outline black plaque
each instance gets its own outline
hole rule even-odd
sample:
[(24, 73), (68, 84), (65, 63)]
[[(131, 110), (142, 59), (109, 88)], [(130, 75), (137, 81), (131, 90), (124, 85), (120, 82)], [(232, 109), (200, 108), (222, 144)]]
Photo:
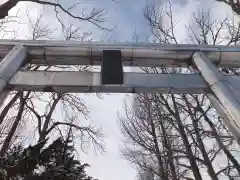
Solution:
[(101, 69), (101, 78), (102, 84), (107, 84), (111, 85), (118, 84), (123, 84), (123, 71), (122, 58), (121, 51), (119, 50), (103, 50), (103, 57)]

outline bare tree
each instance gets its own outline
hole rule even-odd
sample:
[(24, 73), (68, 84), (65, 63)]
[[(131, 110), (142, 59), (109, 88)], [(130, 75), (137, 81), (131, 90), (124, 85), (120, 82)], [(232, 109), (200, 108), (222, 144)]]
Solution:
[[(44, 93), (28, 91), (29, 92), (16, 92), (10, 93), (0, 115), (0, 123), (1, 127), (5, 127), (5, 126), (11, 118), (13, 123), (12, 122), (8, 131), (6, 128), (1, 137), (1, 145), (0, 155), (3, 156), (11, 145), (17, 136), (22, 123), (27, 124), (23, 130), (26, 137), (28, 131), (32, 137), (35, 133), (38, 142), (42, 141), (50, 137), (58, 136), (59, 134), (63, 137), (69, 135), (69, 128), (73, 139), (77, 139), (83, 151), (90, 145), (93, 145), (93, 148), (102, 151), (104, 150), (103, 141), (103, 135), (100, 128), (95, 127), (89, 123), (84, 123), (84, 121), (88, 116), (88, 109), (84, 103), (81, 96), (79, 94), (71, 93)], [(30, 16), (29, 11), (25, 11), (29, 21), (28, 28), (32, 35), (26, 38), (34, 40), (52, 38), (51, 34), (55, 31), (42, 20), (43, 16), (43, 11), (40, 11), (35, 19)], [(62, 28), (63, 38), (67, 40), (75, 39), (78, 40), (84, 40), (89, 37), (85, 33), (81, 33), (81, 29), (76, 27), (69, 23), (68, 25), (62, 24)], [(24, 69), (35, 71), (40, 69), (44, 71), (62, 69), (67, 68), (76, 71), (89, 71), (92, 69), (87, 66), (50, 66), (26, 65)], [(15, 116), (16, 112), (18, 116)]]
[[(201, 95), (189, 94), (138, 94), (134, 96), (135, 105), (132, 110), (128, 106), (126, 109), (126, 115), (120, 118), (120, 125), (124, 138), (125, 147), (122, 151), (123, 157), (131, 162), (138, 169), (139, 175), (139, 179), (150, 177), (150, 179), (164, 179), (157, 169), (162, 167), (165, 174), (168, 179), (205, 179), (206, 175), (213, 180), (217, 180), (222, 178), (237, 179), (240, 177), (239, 166), (239, 160), (234, 154), (239, 152), (237, 143), (212, 106), (206, 94)], [(219, 20), (212, 20), (210, 12), (199, 11), (193, 14), (192, 19), (186, 26), (186, 31), (188, 35), (187, 41), (191, 43), (204, 44), (218, 44), (231, 45), (238, 44), (239, 40), (239, 25), (236, 21), (227, 19)], [(166, 10), (157, 5), (147, 5), (144, 14), (152, 34), (151, 38), (154, 42), (175, 44), (179, 42), (178, 38), (176, 35), (174, 12), (172, 12), (172, 5), (170, 2)], [(141, 68), (141, 71), (147, 73), (195, 73), (195, 70), (188, 68), (178, 68), (153, 67), (149, 68)], [(239, 69), (226, 69), (222, 68), (221, 71), (226, 74), (233, 74), (238, 75)], [(161, 156), (162, 164), (157, 163), (157, 155)], [(153, 128), (157, 132), (154, 144)], [(158, 148), (158, 154), (155, 153), (156, 143)], [(148, 176), (142, 176), (145, 172)], [(153, 122), (151, 127), (150, 122)]]
[(101, 25), (104, 21), (104, 17), (106, 13), (107, 12), (103, 9), (98, 9), (94, 8), (88, 13), (86, 14), (83, 10), (82, 12), (77, 14), (73, 13), (74, 8), (78, 7), (79, 4), (81, 4), (77, 1), (76, 1), (68, 7), (65, 6), (67, 5), (63, 5), (57, 1), (56, 2), (52, 1), (34, 0), (9, 0), (0, 5), (0, 19), (4, 19), (5, 18), (9, 15), (9, 11), (17, 5), (18, 3), (23, 2), (30, 2), (42, 5), (53, 7), (54, 10), (56, 14), (57, 17), (61, 11), (62, 12), (66, 14), (72, 18), (81, 21), (85, 21), (90, 23), (96, 26), (101, 29), (110, 30), (110, 29), (105, 28)]
[[(130, 161), (138, 166), (138, 168), (142, 169), (148, 172), (151, 172), (155, 174), (165, 180), (168, 180), (167, 170), (164, 164), (162, 155), (159, 147), (160, 145), (157, 139), (157, 135), (153, 120), (149, 115), (151, 116), (150, 111), (151, 105), (149, 101), (148, 105), (146, 102), (146, 112), (144, 107), (139, 107), (135, 109), (135, 113), (133, 114), (127, 113), (126, 112), (127, 118), (120, 118), (121, 127), (122, 131), (126, 137), (129, 137), (129, 142), (126, 147), (126, 148), (123, 152), (123, 156)], [(136, 97), (136, 101), (139, 100), (143, 100), (145, 99), (140, 97)], [(142, 117), (139, 118), (135, 114), (136, 114)], [(137, 103), (141, 104), (142, 102), (137, 101), (139, 102), (134, 103)], [(137, 148), (131, 148), (137, 145)], [(128, 112), (128, 109), (125, 110)]]

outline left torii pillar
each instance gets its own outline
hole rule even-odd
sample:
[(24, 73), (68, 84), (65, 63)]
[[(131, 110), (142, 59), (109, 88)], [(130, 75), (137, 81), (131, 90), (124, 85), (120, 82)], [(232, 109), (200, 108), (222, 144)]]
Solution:
[(27, 49), (26, 47), (21, 45), (16, 45), (18, 46), (13, 47), (11, 51), (4, 57), (0, 63), (0, 107), (1, 107), (5, 99), (8, 92), (6, 89), (6, 87), (9, 81), (12, 77), (19, 69), (23, 63), (27, 55)]

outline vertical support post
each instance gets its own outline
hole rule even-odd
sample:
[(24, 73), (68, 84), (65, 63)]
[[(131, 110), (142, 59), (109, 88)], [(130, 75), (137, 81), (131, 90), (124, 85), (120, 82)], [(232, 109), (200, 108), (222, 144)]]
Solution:
[(225, 122), (229, 128), (230, 130), (236, 138), (239, 143), (240, 141), (240, 103), (234, 93), (234, 89), (232, 89), (230, 82), (226, 80), (223, 76), (211, 62), (207, 58), (202, 52), (196, 52), (193, 56), (193, 61), (196, 66), (201, 73), (202, 76), (208, 84), (212, 90), (213, 96), (210, 96), (210, 99), (217, 110), (220, 116), (222, 115)]
[(13, 47), (13, 49), (4, 57), (0, 63), (0, 108), (6, 97), (4, 94), (6, 95), (5, 88), (8, 82), (11, 78), (17, 71), (21, 66), (23, 62), (26, 57), (27, 53), (27, 48), (21, 45), (16, 45), (18, 46)]
[[(217, 111), (219, 115), (223, 120), (228, 127), (231, 133), (236, 137), (239, 137), (237, 136), (239, 131), (239, 130), (235, 124), (235, 123), (234, 119), (231, 119), (231, 117), (218, 100), (213, 94), (208, 94), (208, 96), (209, 100), (210, 100)], [(238, 143), (239, 145), (240, 143), (240, 139), (236, 139)]]

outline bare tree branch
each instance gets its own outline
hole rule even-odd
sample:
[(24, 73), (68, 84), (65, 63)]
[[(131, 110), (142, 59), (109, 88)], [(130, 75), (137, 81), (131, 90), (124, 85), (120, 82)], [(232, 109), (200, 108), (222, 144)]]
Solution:
[(87, 15), (82, 13), (82, 16), (79, 16), (72, 13), (71, 10), (78, 4), (76, 3), (75, 3), (71, 6), (69, 8), (65, 8), (59, 3), (52, 2), (48, 1), (36, 0), (8, 0), (8, 1), (1, 5), (0, 6), (0, 19), (3, 19), (8, 16), (8, 12), (20, 2), (31, 2), (43, 5), (45, 5), (53, 7), (55, 9), (55, 13), (57, 14), (59, 13), (58, 10), (59, 9), (66, 14), (75, 19), (82, 21), (86, 21), (94, 25), (103, 30), (111, 31), (110, 30), (112, 29), (105, 28), (101, 26), (101, 23), (105, 22), (104, 21), (103, 15), (104, 16), (106, 15), (106, 11), (103, 9), (99, 9), (93, 8), (93, 10), (88, 14)]

